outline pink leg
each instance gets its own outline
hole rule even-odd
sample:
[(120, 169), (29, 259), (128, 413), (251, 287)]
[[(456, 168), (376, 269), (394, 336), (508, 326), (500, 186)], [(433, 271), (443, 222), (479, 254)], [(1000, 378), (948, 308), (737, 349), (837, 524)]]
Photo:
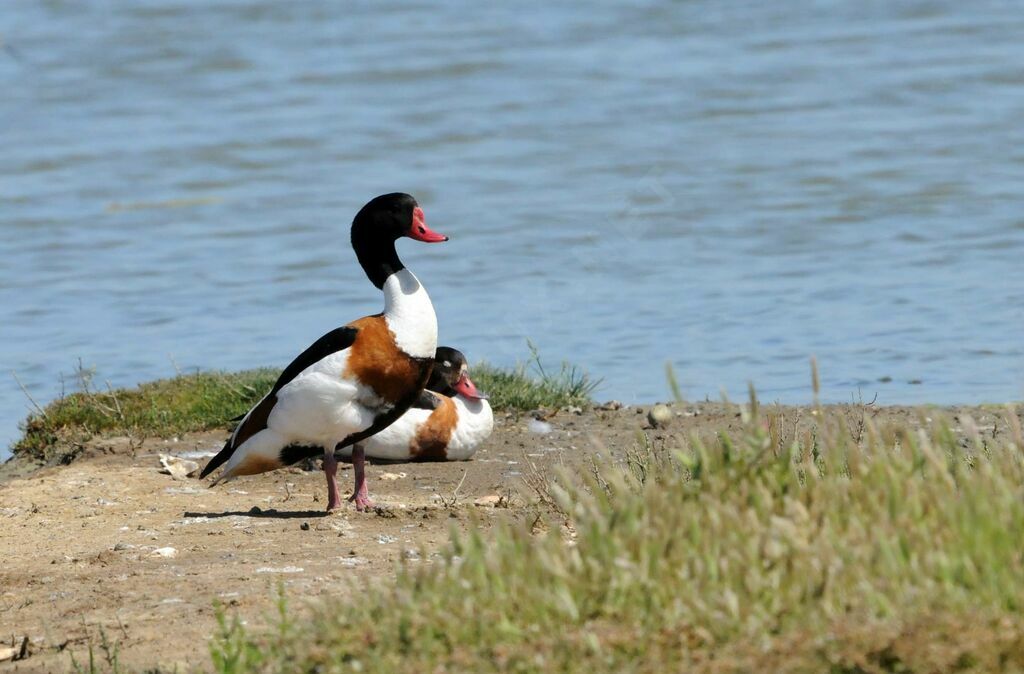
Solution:
[(326, 451), (324, 456), (323, 467), (327, 481), (328, 497), (327, 511), (329, 512), (340, 507), (341, 499), (336, 477), (338, 461), (334, 456), (333, 450)]
[(357, 511), (364, 511), (374, 507), (373, 502), (369, 498), (365, 475), (365, 453), (364, 448), (357, 443), (353, 448), (352, 456), (355, 480), (354, 494), (347, 500), (356, 504)]

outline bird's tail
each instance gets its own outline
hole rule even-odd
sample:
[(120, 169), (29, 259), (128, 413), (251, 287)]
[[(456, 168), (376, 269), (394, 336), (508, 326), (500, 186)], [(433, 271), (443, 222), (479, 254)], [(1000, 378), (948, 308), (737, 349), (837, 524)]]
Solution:
[(224, 482), (239, 476), (256, 474), (271, 471), (287, 465), (283, 457), (287, 442), (286, 438), (273, 429), (265, 428), (236, 446), (234, 446), (233, 440), (229, 439), (225, 446), (207, 465), (200, 475), (204, 477), (226, 462), (222, 472), (211, 486)]
[[(200, 474), (200, 478), (205, 478), (213, 471), (226, 462), (231, 456), (234, 450), (232, 443), (233, 438), (229, 438), (220, 452), (211, 459), (203, 469)], [(217, 478), (210, 486), (214, 486), (223, 478)]]

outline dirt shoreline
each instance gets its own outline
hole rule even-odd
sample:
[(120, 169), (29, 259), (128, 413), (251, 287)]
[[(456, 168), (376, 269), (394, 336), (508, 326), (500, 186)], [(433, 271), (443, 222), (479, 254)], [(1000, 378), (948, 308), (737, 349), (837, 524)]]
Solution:
[[(99, 646), (101, 629), (115, 645), (127, 670), (158, 667), (167, 671), (209, 670), (208, 640), (216, 631), (214, 602), (224, 603), (252, 625), (273, 615), (280, 585), (294, 607), (322, 596), (354, 596), (366, 582), (387, 582), (399, 563), (430, 564), (452, 528), (493, 527), (498, 521), (535, 520), (539, 507), (529, 481), (558, 465), (585, 471), (592, 461), (618, 460), (644, 436), (657, 447), (693, 433), (706, 437), (739, 429), (739, 411), (735, 405), (703, 403), (671, 406), (671, 422), (653, 429), (648, 420), (649, 406), (559, 413), (539, 424), (528, 415), (497, 414), (495, 432), (470, 462), (372, 465), (368, 471), (372, 496), (381, 508), (372, 513), (356, 513), (353, 507), (326, 516), (323, 474), (296, 468), (250, 477), (211, 490), (195, 478), (176, 479), (160, 472), (158, 455), (216, 450), (223, 442), (226, 432), (195, 433), (175, 440), (149, 440), (133, 452), (125, 438), (96, 439), (72, 465), (34, 469), (16, 459), (0, 467), (0, 540), (4, 541), (0, 571), (0, 647), (29, 640), (25, 659), (0, 662), (0, 672), (67, 671), (73, 652), (79, 662), (87, 661), (88, 645)], [(897, 407), (831, 406), (853, 424), (868, 416), (877, 424), (923, 425), (944, 416), (955, 426), (969, 414), (981, 431), (995, 438), (1006, 432), (1003, 407)], [(812, 407), (763, 407), (784, 425), (814, 423)], [(342, 473), (347, 486), (351, 473)]]

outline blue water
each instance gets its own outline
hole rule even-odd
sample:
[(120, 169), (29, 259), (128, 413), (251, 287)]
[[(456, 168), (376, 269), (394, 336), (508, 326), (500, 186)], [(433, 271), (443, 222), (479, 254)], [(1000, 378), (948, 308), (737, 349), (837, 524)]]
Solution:
[(462, 3), (343, 3), (205, 0), (111, 0), (94, 3), (4, 0), (0, 22), (0, 445), (14, 438), (29, 405), (10, 372), (42, 403), (56, 396), (80, 359), (102, 379), (121, 386), (190, 369), (282, 365), (325, 330), (380, 308), (381, 297), (363, 276), (347, 243), (350, 217), (372, 195), (401, 189), (419, 197), (431, 226), (453, 238), (442, 246), (403, 243), (399, 250), (435, 298), (443, 342), (503, 366), (524, 359), (530, 337), (549, 361), (571, 360), (605, 380), (596, 396), (634, 402), (668, 398), (663, 365), (672, 360), (688, 397), (742, 395), (751, 379), (766, 400), (809, 400), (809, 356), (818, 357), (825, 399), (846, 400), (859, 391), (884, 403), (1002, 401), (1024, 397), (1024, 68), (1024, 15), (1016, 3), (990, 1), (749, 3), (712, 0), (467, 7)]

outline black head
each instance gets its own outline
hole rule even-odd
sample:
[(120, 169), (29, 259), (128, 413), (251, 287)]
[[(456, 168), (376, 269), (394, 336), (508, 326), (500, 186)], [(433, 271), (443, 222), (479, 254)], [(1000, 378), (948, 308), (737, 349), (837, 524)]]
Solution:
[(461, 352), (451, 347), (441, 346), (436, 350), (434, 367), (427, 388), (438, 393), (452, 397), (460, 394), (470, 398), (480, 399), (488, 397), (479, 391), (469, 378), (467, 361)]
[(402, 193), (393, 193), (376, 197), (363, 206), (354, 218), (351, 231), (351, 242), (359, 260), (371, 281), (379, 288), (383, 287), (384, 282), (389, 275), (404, 268), (395, 251), (394, 244), (397, 239), (406, 236), (421, 241), (430, 243), (447, 241), (448, 237), (436, 233), (427, 226), (423, 212), (414, 198), (410, 195)]

